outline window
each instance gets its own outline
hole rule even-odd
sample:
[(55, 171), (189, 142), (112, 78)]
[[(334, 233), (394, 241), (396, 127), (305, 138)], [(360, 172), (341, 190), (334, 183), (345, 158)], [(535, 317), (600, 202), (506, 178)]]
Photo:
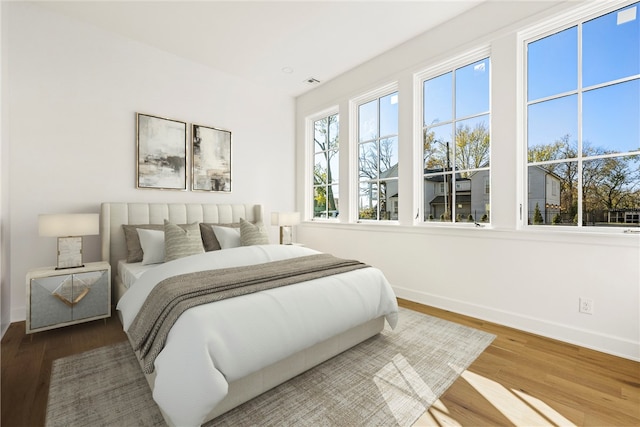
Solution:
[(357, 104), (358, 177), (358, 220), (398, 220), (398, 214), (397, 207), (398, 199), (398, 91)]
[(313, 121), (313, 148), (314, 156), (313, 179), (313, 218), (337, 218), (339, 211), (339, 115), (335, 113)]
[(453, 61), (433, 72), (426, 72), (419, 76), (422, 83), (422, 102), (423, 202), (423, 220), (429, 222), (461, 223), (468, 222), (489, 222), (490, 190), (490, 61), (483, 50)]
[(567, 26), (526, 40), (526, 131), (528, 199), (525, 219), (529, 225), (584, 226), (640, 226), (634, 217), (640, 210), (640, 21), (637, 15), (639, 2), (593, 18), (574, 21)]

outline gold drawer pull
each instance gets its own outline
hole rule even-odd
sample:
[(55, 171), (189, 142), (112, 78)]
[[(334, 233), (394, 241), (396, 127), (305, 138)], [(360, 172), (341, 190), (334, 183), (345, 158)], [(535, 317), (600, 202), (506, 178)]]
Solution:
[(70, 301), (66, 298), (58, 293), (54, 293), (53, 295), (62, 301), (62, 302), (70, 307), (72, 307), (77, 304), (89, 293), (90, 289), (88, 288), (84, 288), (84, 290), (76, 297), (74, 301)]

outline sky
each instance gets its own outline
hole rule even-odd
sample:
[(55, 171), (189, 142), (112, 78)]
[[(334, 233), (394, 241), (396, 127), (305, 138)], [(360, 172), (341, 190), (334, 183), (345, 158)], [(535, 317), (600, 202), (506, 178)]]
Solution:
[[(551, 144), (568, 134), (571, 142), (577, 142), (581, 129), (583, 139), (588, 145), (607, 151), (623, 153), (640, 150), (640, 29), (639, 2), (532, 42), (527, 47), (527, 134), (529, 147)], [(488, 58), (425, 81), (424, 88), (423, 124), (432, 127), (438, 137), (451, 140), (452, 126), (437, 128), (438, 124), (462, 119), (490, 111), (490, 61)], [(582, 46), (582, 53), (579, 52), (579, 42)]]
[[(640, 150), (640, 58), (640, 18), (638, 14), (639, 2), (624, 8), (533, 42), (528, 45), (527, 60), (528, 140), (529, 146), (551, 143), (569, 133), (573, 142), (578, 140), (579, 122), (579, 112), (582, 111), (582, 139), (591, 145), (613, 152), (626, 152)], [(582, 46), (581, 65), (578, 46), (581, 39)]]

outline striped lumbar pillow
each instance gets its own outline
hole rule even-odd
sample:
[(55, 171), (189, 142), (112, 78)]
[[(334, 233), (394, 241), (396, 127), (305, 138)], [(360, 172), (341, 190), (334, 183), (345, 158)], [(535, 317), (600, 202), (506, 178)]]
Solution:
[(261, 222), (254, 224), (241, 218), (240, 221), (240, 238), (242, 246), (258, 245), (269, 244), (268, 234), (267, 233), (264, 226)]
[(202, 253), (204, 252), (200, 231), (198, 223), (188, 224), (181, 227), (166, 220), (164, 221), (165, 254), (165, 261), (169, 261), (191, 255)]

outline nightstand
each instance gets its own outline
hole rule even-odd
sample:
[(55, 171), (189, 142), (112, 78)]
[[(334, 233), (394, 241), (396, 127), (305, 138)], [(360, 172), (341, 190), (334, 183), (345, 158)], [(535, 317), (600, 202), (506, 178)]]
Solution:
[(30, 270), (26, 277), (27, 302), (26, 307), (26, 330), (27, 334), (99, 319), (111, 317), (111, 270), (109, 262), (86, 263), (84, 267), (57, 270), (53, 267)]

